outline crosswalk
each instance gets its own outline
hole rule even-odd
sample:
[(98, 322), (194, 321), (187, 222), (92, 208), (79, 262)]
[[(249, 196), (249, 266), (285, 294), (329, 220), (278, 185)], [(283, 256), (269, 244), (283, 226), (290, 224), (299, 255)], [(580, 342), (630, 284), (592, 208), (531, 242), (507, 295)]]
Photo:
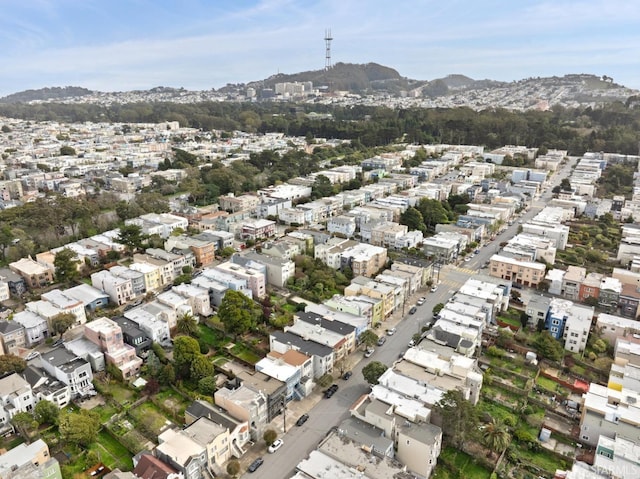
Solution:
[(475, 275), (479, 273), (478, 269), (465, 268), (454, 266), (450, 266), (450, 269), (456, 271), (470, 275)]

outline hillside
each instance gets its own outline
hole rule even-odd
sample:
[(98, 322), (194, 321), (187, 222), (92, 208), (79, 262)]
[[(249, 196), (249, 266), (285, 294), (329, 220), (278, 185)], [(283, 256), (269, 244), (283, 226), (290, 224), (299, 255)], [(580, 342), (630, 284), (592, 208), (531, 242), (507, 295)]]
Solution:
[(75, 98), (89, 95), (93, 92), (85, 88), (72, 86), (68, 86), (64, 87), (50, 87), (34, 90), (27, 90), (9, 95), (2, 98), (0, 98), (0, 103), (5, 103), (9, 104), (16, 103), (24, 103), (36, 101), (51, 101), (69, 98)]

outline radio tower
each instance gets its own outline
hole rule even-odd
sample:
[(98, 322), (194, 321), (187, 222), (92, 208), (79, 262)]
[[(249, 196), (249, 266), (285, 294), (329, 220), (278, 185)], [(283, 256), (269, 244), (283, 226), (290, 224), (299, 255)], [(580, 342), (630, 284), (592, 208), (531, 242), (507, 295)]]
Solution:
[(331, 42), (333, 39), (331, 35), (331, 30), (326, 28), (325, 33), (325, 39), (324, 37), (326, 49), (325, 60), (325, 71), (330, 69), (332, 65), (331, 64)]

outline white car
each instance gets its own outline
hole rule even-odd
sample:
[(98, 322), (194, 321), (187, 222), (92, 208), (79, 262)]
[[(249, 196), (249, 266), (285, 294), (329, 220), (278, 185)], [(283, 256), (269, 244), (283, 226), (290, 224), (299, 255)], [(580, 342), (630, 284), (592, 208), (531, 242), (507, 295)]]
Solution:
[(437, 291), (438, 287), (439, 286), (435, 285), (431, 287), (430, 291), (433, 293)]
[(269, 445), (268, 452), (271, 453), (275, 453), (278, 449), (282, 447), (283, 443), (282, 439), (278, 439), (272, 443), (270, 447)]
[(387, 330), (387, 334), (388, 336), (392, 336), (397, 330), (394, 326), (393, 328), (391, 328)]
[(420, 297), (418, 301), (417, 300), (417, 305), (421, 306), (422, 305), (425, 303), (426, 299), (425, 297)]
[(25, 360), (28, 361), (29, 361), (36, 358), (36, 357), (40, 356), (40, 353), (36, 351), (33, 351), (26, 356)]
[(365, 351), (364, 356), (366, 358), (368, 358), (372, 356), (375, 351), (375, 349), (371, 348), (369, 348)]

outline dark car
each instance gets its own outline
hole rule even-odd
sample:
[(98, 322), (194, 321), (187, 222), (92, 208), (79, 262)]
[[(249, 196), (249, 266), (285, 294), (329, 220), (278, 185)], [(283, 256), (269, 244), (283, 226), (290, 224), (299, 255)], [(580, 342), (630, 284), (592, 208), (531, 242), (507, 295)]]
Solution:
[(348, 371), (344, 373), (342, 377), (344, 380), (348, 380), (352, 375), (353, 373), (350, 371)]
[(309, 415), (305, 413), (301, 416), (300, 416), (296, 422), (296, 426), (301, 426), (309, 419)]
[(409, 311), (409, 314), (415, 314), (417, 312), (417, 308), (416, 306), (412, 306)]
[(329, 398), (333, 396), (338, 389), (340, 387), (336, 384), (332, 384), (325, 392), (325, 398)]
[(254, 472), (262, 465), (264, 461), (262, 457), (259, 457), (253, 461), (248, 468), (248, 472)]

